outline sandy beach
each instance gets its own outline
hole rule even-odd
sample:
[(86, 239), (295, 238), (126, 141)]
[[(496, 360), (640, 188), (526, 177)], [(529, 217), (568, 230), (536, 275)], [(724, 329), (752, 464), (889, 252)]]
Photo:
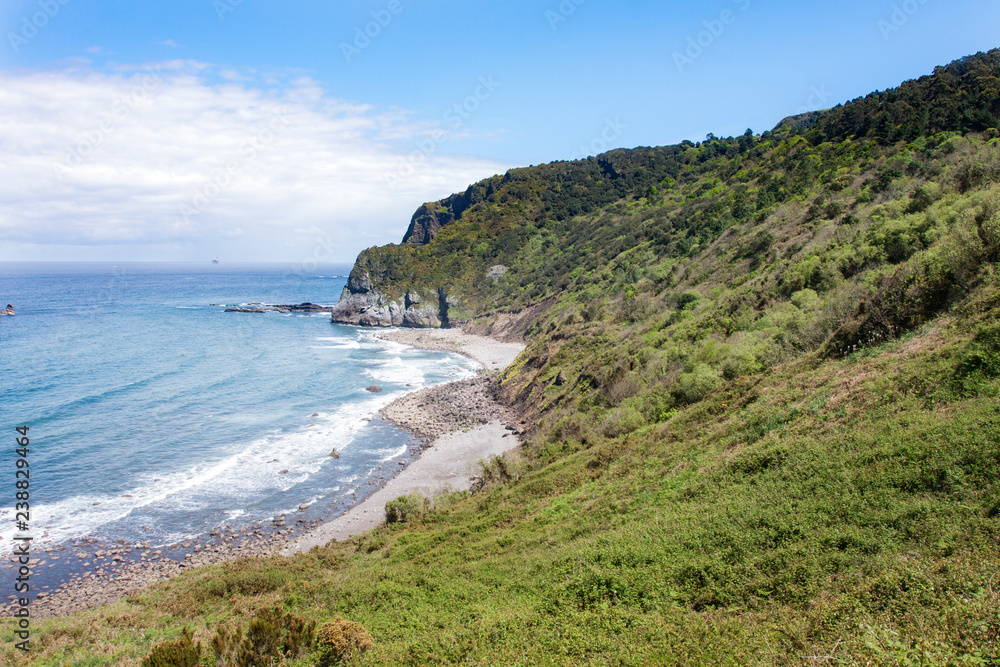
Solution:
[[(307, 521), (292, 514), (275, 518), (271, 525), (217, 531), (200, 539), (162, 549), (130, 544), (57, 546), (33, 556), (31, 570), (75, 561), (80, 569), (70, 566), (77, 574), (58, 588), (44, 592), (32, 605), (33, 617), (60, 616), (113, 603), (130, 594), (190, 569), (244, 557), (290, 555), (370, 530), (385, 520), (385, 503), (402, 495), (418, 492), (430, 496), (449, 490), (469, 489), (480, 461), (515, 448), (519, 443), (516, 416), (492, 399), (490, 377), (510, 365), (525, 346), (450, 330), (390, 330), (377, 333), (382, 338), (411, 346), (461, 353), (483, 364), (482, 372), (475, 378), (424, 389), (401, 397), (381, 410), (378, 416), (423, 438), (424, 444), (409, 465), (399, 470), (386, 470), (373, 483), (381, 487), (342, 515), (327, 521)], [(0, 607), (0, 617), (8, 615), (10, 607)]]
[(384, 339), (424, 349), (453, 351), (469, 357), (481, 363), (488, 373), (499, 372), (511, 364), (526, 346), (519, 343), (498, 341), (488, 337), (469, 334), (459, 329), (401, 329), (379, 332), (378, 336)]
[(498, 404), (489, 393), (489, 376), (506, 368), (525, 347), (519, 344), (499, 342), (485, 337), (466, 334), (458, 329), (441, 330), (404, 330), (381, 332), (379, 336), (391, 341), (428, 349), (440, 349), (461, 353), (483, 363), (484, 373), (477, 378), (422, 390), (398, 399), (381, 411), (381, 416), (416, 434), (434, 439), (418, 458), (376, 492), (344, 514), (311, 530), (291, 543), (282, 553), (290, 555), (365, 532), (384, 522), (386, 503), (402, 495), (420, 493), (428, 497), (450, 490), (457, 491), (470, 489), (480, 461), (515, 448), (519, 443), (513, 414)]
[(372, 529), (384, 522), (386, 503), (400, 496), (415, 493), (430, 497), (442, 492), (466, 490), (471, 488), (473, 476), (477, 473), (477, 463), (494, 455), (499, 455), (517, 446), (518, 440), (507, 425), (499, 420), (461, 432), (455, 432), (438, 437), (430, 448), (383, 487), (343, 515), (314, 529), (282, 551), (285, 556), (306, 551), (315, 546), (322, 546), (333, 540), (343, 540)]

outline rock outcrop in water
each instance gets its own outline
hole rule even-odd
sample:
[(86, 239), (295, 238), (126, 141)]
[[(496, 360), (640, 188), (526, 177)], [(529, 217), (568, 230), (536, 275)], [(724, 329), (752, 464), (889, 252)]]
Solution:
[(323, 306), (316, 304), (306, 302), (301, 304), (285, 305), (273, 305), (258, 303), (253, 303), (246, 306), (234, 305), (228, 306), (225, 311), (228, 313), (263, 313), (270, 312), (307, 314), (325, 312), (332, 312), (333, 306)]

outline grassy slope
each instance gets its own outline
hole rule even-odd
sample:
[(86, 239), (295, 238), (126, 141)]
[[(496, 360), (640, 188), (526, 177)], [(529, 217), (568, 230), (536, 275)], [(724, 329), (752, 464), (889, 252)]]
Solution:
[[(442, 499), (442, 508), (413, 526), (382, 528), (361, 539), (320, 549), (296, 560), (247, 561), (201, 570), (106, 610), (36, 625), (36, 638), (45, 647), (36, 664), (119, 664), (126, 655), (141, 656), (160, 638), (190, 626), (207, 639), (214, 624), (275, 600), (297, 613), (320, 620), (343, 614), (369, 628), (379, 643), (368, 664), (807, 664), (807, 656), (832, 655), (851, 664), (874, 658), (874, 664), (959, 664), (957, 656), (979, 653), (997, 661), (1000, 597), (997, 590), (1000, 478), (998, 381), (963, 373), (961, 361), (971, 357), (969, 331), (990, 326), (1000, 295), (995, 284), (959, 313), (936, 321), (915, 335), (841, 360), (793, 362), (730, 384), (664, 423), (574, 449), (542, 445), (534, 465), (523, 467), (517, 479), (474, 496)], [(919, 652), (933, 658), (908, 663), (895, 660)]]
[[(998, 276), (1000, 148), (990, 132), (822, 143), (820, 122), (806, 139), (794, 133), (711, 142), (702, 146), (617, 153), (579, 165), (549, 165), (483, 186), (482, 199), (425, 248), (391, 247), (368, 251), (358, 262), (390, 289), (443, 284), (461, 297), (465, 314), (486, 330), (502, 311), (551, 300), (529, 331), (529, 349), (503, 379), (500, 391), (527, 411), (537, 425), (521, 458), (490, 463), (483, 493), (437, 499), (438, 509), (417, 523), (395, 526), (291, 560), (247, 561), (198, 570), (106, 610), (36, 624), (36, 664), (135, 664), (156, 642), (188, 625), (205, 641), (220, 621), (245, 623), (250, 610), (272, 602), (319, 621), (342, 615), (366, 626), (378, 643), (364, 664), (831, 664), (997, 664), (1000, 623), (1000, 344)], [(500, 261), (512, 269), (496, 284), (483, 278), (485, 268)], [(557, 186), (573, 196), (545, 199)]]

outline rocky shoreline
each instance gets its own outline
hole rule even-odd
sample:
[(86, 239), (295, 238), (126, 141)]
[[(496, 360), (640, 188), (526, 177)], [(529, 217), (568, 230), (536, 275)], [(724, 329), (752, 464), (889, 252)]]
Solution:
[[(458, 330), (411, 331), (382, 331), (379, 337), (417, 347), (461, 353), (482, 363), (485, 370), (475, 378), (424, 389), (401, 397), (380, 411), (381, 417), (421, 438), (420, 445), (413, 448), (404, 466), (395, 461), (366, 483), (365, 493), (336, 517), (311, 520), (295, 514), (278, 516), (269, 524), (221, 530), (188, 542), (156, 549), (146, 544), (99, 544), (95, 540), (35, 550), (30, 565), (35, 582), (43, 567), (65, 570), (69, 579), (54, 589), (41, 592), (31, 605), (33, 618), (61, 616), (110, 604), (189, 569), (242, 558), (290, 555), (308, 544), (318, 544), (369, 529), (384, 520), (384, 495), (395, 497), (408, 489), (468, 488), (468, 472), (481, 457), (515, 447), (520, 426), (514, 414), (497, 403), (492, 396), (489, 376), (510, 364), (524, 346), (465, 334)], [(9, 616), (14, 606), (0, 606), (0, 617)], [(402, 486), (396, 477), (408, 477)]]
[(481, 375), (474, 378), (425, 389), (403, 396), (381, 410), (380, 415), (398, 426), (424, 438), (431, 439), (456, 431), (475, 427), (495, 421), (513, 422), (513, 414), (495, 402), (490, 393), (491, 385), (487, 376)]
[[(153, 550), (149, 545), (86, 543), (82, 542), (70, 545), (57, 545), (41, 552), (41, 556), (30, 563), (32, 578), (36, 581), (41, 580), (41, 568), (46, 565), (55, 566), (55, 561), (62, 560), (62, 564), (71, 574), (68, 580), (53, 590), (39, 592), (30, 607), (33, 618), (61, 616), (114, 603), (133, 593), (170, 578), (188, 569), (245, 557), (264, 556), (275, 552), (285, 541), (280, 529), (252, 526), (237, 531), (229, 530), (216, 531), (198, 540)], [(0, 617), (9, 616), (13, 605), (0, 609)]]
[[(190, 569), (250, 557), (278, 556), (290, 543), (309, 531), (337, 517), (375, 493), (403, 469), (398, 460), (384, 463), (373, 477), (360, 486), (352, 499), (327, 498), (313, 505), (301, 504), (296, 512), (280, 515), (269, 521), (235, 529), (227, 527), (177, 544), (154, 547), (148, 543), (133, 544), (122, 541), (111, 543), (90, 539), (43, 548), (40, 544), (33, 545), (30, 566), (33, 593), (40, 591), (30, 607), (34, 618), (54, 617), (96, 608), (122, 600), (130, 594), (149, 587)], [(415, 437), (403, 463), (408, 464), (419, 456), (423, 441)], [(9, 616), (14, 607), (12, 595), (7, 595), (7, 605), (0, 606), (0, 617)], [(40, 586), (51, 572), (57, 573), (58, 586)], [(15, 571), (2, 567), (0, 573), (13, 582)]]

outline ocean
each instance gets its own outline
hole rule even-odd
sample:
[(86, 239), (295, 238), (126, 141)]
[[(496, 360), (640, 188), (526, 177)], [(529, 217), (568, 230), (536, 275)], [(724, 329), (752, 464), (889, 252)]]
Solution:
[(413, 435), (375, 417), (380, 408), (407, 392), (475, 375), (476, 363), (457, 354), (421, 350), (376, 339), (370, 331), (330, 324), (329, 315), (224, 313), (225, 305), (314, 303), (332, 306), (339, 298), (351, 266), (325, 265), (305, 273), (294, 265), (111, 263), (0, 263), (0, 308), (11, 302), (18, 314), (0, 320), (0, 480), (0, 548), (8, 552), (15, 530), (16, 427), (29, 426), (30, 531), (38, 545), (71, 544), (82, 539), (170, 545), (223, 527), (240, 528), (295, 511), (302, 505), (345, 508), (377, 487), (372, 483), (416, 447)]

